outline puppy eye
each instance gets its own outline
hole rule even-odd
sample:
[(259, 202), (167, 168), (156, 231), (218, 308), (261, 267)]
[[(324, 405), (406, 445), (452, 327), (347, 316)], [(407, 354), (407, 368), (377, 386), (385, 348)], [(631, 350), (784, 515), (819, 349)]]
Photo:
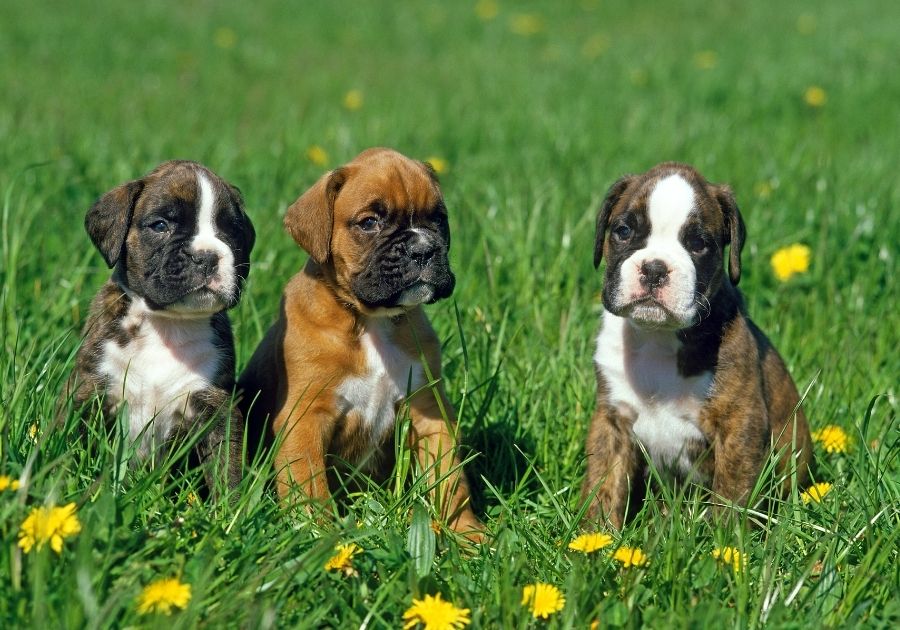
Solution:
[(705, 239), (701, 236), (697, 235), (693, 235), (687, 239), (687, 245), (690, 251), (696, 254), (701, 254), (706, 251), (707, 247), (707, 243)]
[(168, 230), (168, 223), (163, 220), (157, 220), (147, 226), (151, 231), (158, 233), (162, 233)]
[(618, 226), (613, 230), (613, 234), (619, 241), (623, 242), (628, 240), (631, 236), (633, 232), (632, 228), (626, 224), (623, 224)]
[(380, 220), (376, 217), (369, 216), (364, 218), (357, 223), (359, 228), (366, 232), (373, 232), (377, 230), (380, 226)]

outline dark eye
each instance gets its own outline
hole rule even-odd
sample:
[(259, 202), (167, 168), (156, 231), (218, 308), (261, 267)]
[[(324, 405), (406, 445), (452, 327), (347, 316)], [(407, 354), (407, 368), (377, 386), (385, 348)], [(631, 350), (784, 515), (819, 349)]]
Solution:
[(368, 232), (374, 232), (379, 228), (380, 224), (380, 220), (376, 217), (368, 216), (359, 221), (357, 224), (363, 231)]
[(631, 236), (633, 232), (632, 228), (626, 224), (622, 224), (613, 229), (613, 234), (618, 240), (622, 242), (627, 241)]
[(158, 233), (162, 233), (168, 230), (169, 225), (166, 221), (162, 220), (156, 220), (148, 225), (147, 227), (154, 232)]
[(687, 238), (686, 244), (690, 251), (696, 254), (701, 254), (707, 250), (707, 243), (703, 236), (699, 235), (693, 235)]

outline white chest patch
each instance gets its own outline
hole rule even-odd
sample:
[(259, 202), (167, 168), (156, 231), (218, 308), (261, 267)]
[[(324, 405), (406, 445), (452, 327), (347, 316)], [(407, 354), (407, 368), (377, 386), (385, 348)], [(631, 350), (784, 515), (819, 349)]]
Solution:
[(374, 446), (379, 444), (389, 430), (393, 429), (398, 403), (425, 384), (424, 373), (419, 360), (408, 355), (389, 338), (383, 324), (376, 321), (363, 333), (360, 340), (366, 359), (366, 368), (363, 374), (345, 379), (336, 390), (343, 412), (358, 412)]
[(188, 399), (189, 394), (209, 388), (219, 368), (219, 352), (213, 343), (213, 332), (207, 319), (191, 320), (177, 319), (151, 314), (142, 300), (135, 300), (121, 324), (124, 329), (135, 327), (137, 331), (124, 347), (112, 340), (106, 342), (98, 372), (108, 379), (107, 398), (117, 407), (126, 404), (130, 438), (133, 442), (139, 440), (137, 452), (140, 457), (145, 458), (166, 442), (180, 422), (192, 412)]
[(626, 319), (604, 312), (601, 330), (598, 336), (594, 362), (606, 381), (609, 391), (609, 404), (614, 405), (623, 403), (634, 410), (636, 417), (632, 430), (635, 438), (645, 447), (657, 467), (673, 468), (685, 475), (695, 474), (686, 448), (692, 441), (705, 439), (698, 425), (700, 412), (709, 395), (714, 375), (709, 371), (695, 377), (684, 377), (679, 374), (677, 366), (678, 340), (671, 331), (643, 331), (634, 329)]

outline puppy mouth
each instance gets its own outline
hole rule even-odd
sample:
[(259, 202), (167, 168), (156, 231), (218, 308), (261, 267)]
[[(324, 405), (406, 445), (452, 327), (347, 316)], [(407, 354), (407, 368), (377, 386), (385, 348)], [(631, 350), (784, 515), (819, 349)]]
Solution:
[(425, 303), (433, 303), (436, 299), (436, 287), (431, 283), (422, 281), (418, 281), (401, 292), (396, 300), (397, 306), (410, 307)]
[(229, 307), (231, 301), (229, 296), (211, 288), (206, 284), (189, 290), (178, 300), (164, 307), (164, 310), (180, 315), (204, 315), (214, 313)]
[(351, 286), (352, 293), (364, 308), (376, 310), (391, 309), (407, 310), (423, 304), (432, 304), (452, 294), (455, 284), (455, 278), (451, 272), (435, 273), (432, 269), (409, 274), (404, 278), (397, 278), (392, 281), (381, 278), (372, 283), (372, 276), (368, 275), (355, 278)]
[(659, 300), (651, 295), (644, 295), (621, 306), (616, 314), (627, 318), (637, 323), (660, 328), (680, 328), (684, 325), (682, 319)]

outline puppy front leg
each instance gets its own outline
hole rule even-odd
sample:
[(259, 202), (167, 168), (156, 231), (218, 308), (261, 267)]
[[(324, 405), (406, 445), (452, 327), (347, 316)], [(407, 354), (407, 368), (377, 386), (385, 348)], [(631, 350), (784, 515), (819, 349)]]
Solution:
[(196, 420), (201, 426), (210, 419), (215, 418), (213, 424), (199, 440), (197, 450), (204, 472), (207, 485), (213, 496), (219, 495), (217, 482), (224, 474), (227, 490), (232, 490), (238, 486), (243, 476), (242, 455), (243, 417), (237, 406), (232, 407), (230, 395), (222, 390), (195, 395), (194, 403), (199, 412)]
[(631, 483), (635, 482), (638, 470), (637, 450), (629, 429), (630, 422), (617, 411), (599, 402), (591, 424), (586, 445), (587, 470), (582, 491), (582, 501), (591, 500), (584, 520), (597, 523), (605, 522), (615, 529), (620, 529), (623, 525)]
[[(748, 415), (741, 417), (732, 417), (720, 424), (715, 440), (712, 488), (713, 493), (738, 506), (746, 506), (756, 481), (764, 466), (768, 451), (768, 441), (766, 433), (764, 409), (759, 409), (757, 415)], [(728, 506), (716, 505), (713, 512), (720, 513)]]
[[(410, 444), (417, 456), (419, 464), (428, 475), (435, 488), (434, 494), (441, 516), (453, 531), (460, 533), (473, 542), (482, 542), (484, 526), (471, 509), (469, 486), (456, 451), (455, 420), (452, 408), (442, 392), (435, 394), (429, 389), (415, 396), (410, 405), (411, 428)], [(445, 422), (435, 396), (441, 395), (444, 409), (449, 417)]]
[(277, 415), (272, 425), (276, 432), (276, 440), (283, 440), (274, 458), (277, 475), (277, 487), (279, 495), (283, 500), (288, 498), (295, 487), (303, 497), (326, 505), (331, 496), (327, 481), (325, 460), (330, 443), (334, 421), (327, 409), (310, 408), (299, 418), (291, 417), (290, 412)]

